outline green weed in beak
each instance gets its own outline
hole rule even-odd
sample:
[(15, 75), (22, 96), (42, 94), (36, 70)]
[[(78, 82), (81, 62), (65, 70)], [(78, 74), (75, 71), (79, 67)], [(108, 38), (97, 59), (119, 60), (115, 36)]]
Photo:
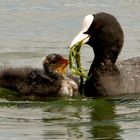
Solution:
[(69, 61), (69, 65), (72, 72), (72, 74), (80, 76), (81, 79), (81, 77), (87, 79), (87, 75), (83, 68), (81, 67), (80, 52), (81, 46), (83, 45), (83, 41), (86, 39), (83, 39), (83, 40), (74, 45), (70, 48)]

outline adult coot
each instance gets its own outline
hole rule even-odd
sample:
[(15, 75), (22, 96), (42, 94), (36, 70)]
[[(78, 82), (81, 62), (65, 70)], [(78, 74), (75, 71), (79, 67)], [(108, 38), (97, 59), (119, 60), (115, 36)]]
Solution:
[(94, 54), (94, 59), (91, 65), (90, 69), (88, 73), (89, 79), (86, 80), (84, 87), (84, 92), (86, 96), (103, 96), (112, 95), (112, 96), (116, 95), (134, 93), (140, 93), (140, 58), (134, 58), (121, 62), (119, 62), (116, 66), (116, 61), (121, 50), (123, 46), (124, 37), (122, 28), (116, 18), (112, 15), (107, 13), (102, 12), (92, 15), (88, 15), (84, 17), (82, 31), (74, 38), (71, 44), (71, 46), (75, 45), (75, 44), (84, 39), (83, 43), (85, 43), (89, 45), (93, 48)]

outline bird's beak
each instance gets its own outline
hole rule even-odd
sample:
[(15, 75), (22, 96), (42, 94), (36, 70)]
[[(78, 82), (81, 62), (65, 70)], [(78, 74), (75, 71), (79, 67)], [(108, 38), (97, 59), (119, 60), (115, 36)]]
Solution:
[(62, 61), (56, 69), (56, 72), (61, 73), (59, 74), (65, 75), (66, 71), (67, 71), (67, 67), (69, 63), (69, 60), (67, 59), (63, 59)]
[(84, 42), (82, 42), (84, 45), (87, 41), (88, 43), (88, 41), (90, 37), (88, 34), (84, 33), (84, 31), (81, 31), (73, 40), (71, 43), (70, 48), (69, 46), (70, 49), (75, 45), (82, 41)]
[(72, 47), (80, 42), (84, 43), (83, 44), (87, 43), (90, 37), (86, 32), (87, 32), (92, 23), (94, 19), (94, 16), (90, 14), (86, 16), (85, 16), (83, 20), (82, 29), (82, 31), (75, 37), (71, 43), (70, 48), (71, 50)]

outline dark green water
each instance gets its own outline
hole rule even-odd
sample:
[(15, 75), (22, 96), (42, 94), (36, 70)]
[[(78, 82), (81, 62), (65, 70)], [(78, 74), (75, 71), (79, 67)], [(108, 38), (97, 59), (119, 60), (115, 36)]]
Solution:
[[(116, 1), (112, 0), (68, 0), (0, 0), (0, 67), (7, 67), (11, 66), (16, 67), (31, 66), (36, 67), (40, 67), (42, 58), (47, 54), (54, 53), (59, 53), (67, 57), (69, 53), (68, 46), (71, 42), (71, 41), (80, 30), (82, 20), (85, 15), (103, 11), (115, 15), (124, 29), (125, 39), (124, 47), (118, 59), (121, 60), (134, 57), (140, 55), (140, 0), (120, 0)], [(35, 101), (30, 101), (26, 99), (22, 99), (18, 97), (16, 92), (12, 92), (8, 90), (0, 89), (0, 140), (78, 140), (88, 140), (92, 139), (99, 140), (110, 140), (114, 139), (131, 140), (140, 140), (140, 96), (137, 95), (112, 98), (105, 98), (91, 99), (87, 98), (73, 99), (48, 99), (44, 101), (40, 100)], [(82, 48), (82, 65), (87, 69), (89, 68), (93, 55), (90, 47), (86, 46)]]
[[(62, 140), (69, 139), (74, 140), (78, 139), (82, 140), (93, 139), (97, 140), (100, 139), (110, 140), (115, 139), (113, 140), (120, 139), (139, 139), (140, 135), (139, 131), (140, 131), (140, 96), (136, 96), (130, 97), (130, 96), (111, 98), (92, 98), (70, 99), (50, 99), (43, 101), (22, 101), (17, 98), (13, 99), (10, 101), (3, 99), (0, 100), (0, 139), (5, 140), (11, 139), (14, 140), (18, 139), (23, 140), (28, 139), (32, 140), (37, 139), (41, 140), (56, 139)], [(12, 95), (15, 97), (15, 93), (5, 90), (5, 93)]]

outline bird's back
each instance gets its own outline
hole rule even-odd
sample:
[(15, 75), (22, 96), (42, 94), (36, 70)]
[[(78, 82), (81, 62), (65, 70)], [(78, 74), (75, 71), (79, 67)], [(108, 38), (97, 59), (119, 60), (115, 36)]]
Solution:
[(7, 88), (20, 92), (22, 95), (27, 96), (33, 95), (40, 96), (57, 96), (56, 92), (57, 92), (60, 87), (60, 83), (58, 79), (52, 79), (43, 72), (43, 70), (37, 69), (33, 69), (29, 67), (25, 67), (27, 68), (10, 68), (4, 69), (0, 71), (0, 86), (3, 87)]
[(118, 75), (114, 76), (110, 76), (108, 75), (101, 78), (101, 81), (103, 86), (106, 90), (107, 95), (115, 96), (116, 95), (131, 94), (135, 94), (140, 93), (140, 57), (136, 57), (136, 58), (129, 59), (124, 61), (121, 61), (117, 63), (117, 66), (120, 72)]

